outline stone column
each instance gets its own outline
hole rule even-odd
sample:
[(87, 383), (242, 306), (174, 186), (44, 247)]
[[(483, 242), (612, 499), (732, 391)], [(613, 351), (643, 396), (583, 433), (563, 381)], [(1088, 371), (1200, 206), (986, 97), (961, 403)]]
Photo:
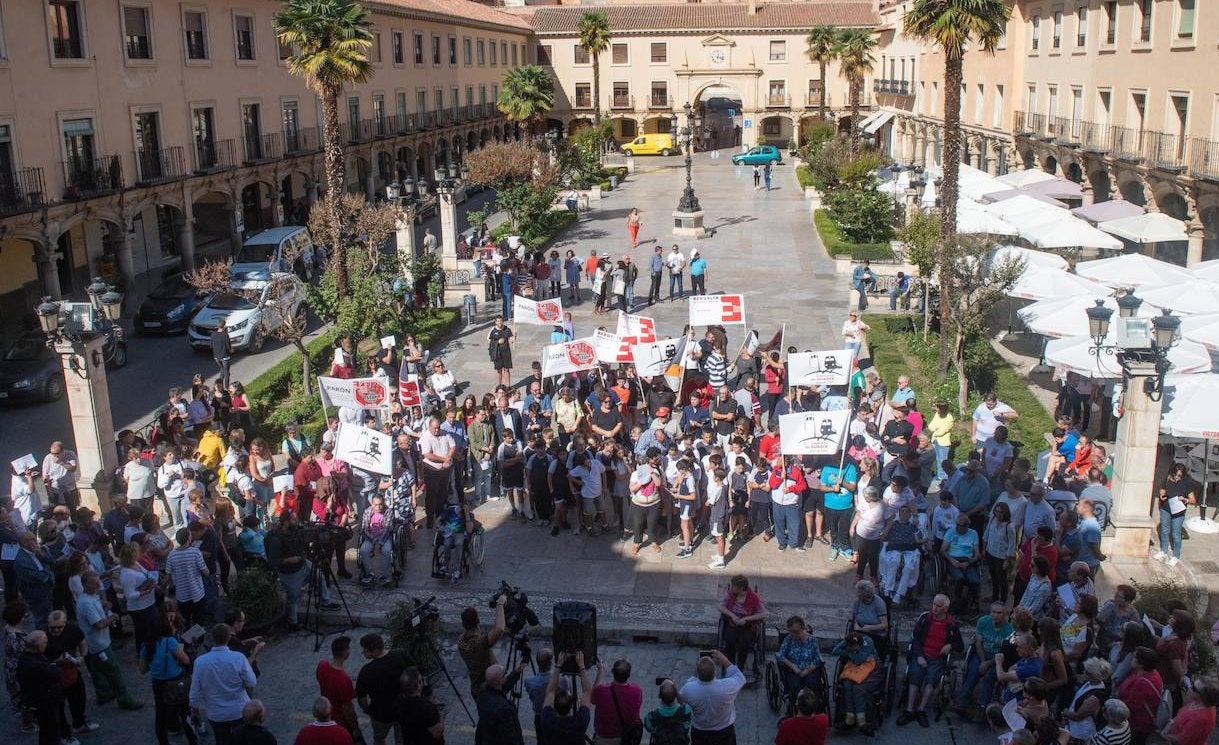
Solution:
[(1082, 205), (1086, 206), (1094, 204), (1095, 198), (1094, 191), (1090, 181), (1085, 173), (1084, 181), (1081, 183), (1082, 197)]
[(62, 298), (57, 262), (58, 252), (54, 242), (49, 242), (46, 247), (36, 247), (33, 259), (38, 266), (38, 272), (43, 282), (43, 293), (53, 299), (58, 300)]
[(370, 171), (365, 179), (365, 193), (366, 197), (369, 202), (376, 202), (376, 176), (372, 171), (370, 165)]
[[(1151, 501), (1155, 485), (1157, 453), (1161, 415), (1161, 401), (1152, 401), (1143, 388), (1149, 378), (1125, 375), (1124, 380), (1124, 412), (1117, 428), (1112, 486), (1113, 504), (1109, 517), (1115, 529), (1108, 552), (1112, 557), (1146, 560), (1148, 547), (1156, 522), (1151, 516)], [(1134, 367), (1134, 372), (1140, 375), (1154, 375), (1153, 365)]]
[(310, 207), (316, 205), (319, 199), (318, 188), (316, 181), (309, 181), (306, 186), (306, 196)]
[(395, 245), (400, 266), (405, 274), (407, 264), (416, 256), (415, 235), (412, 215), (400, 210), (396, 220)]
[(185, 271), (191, 271), (195, 269), (196, 265), (195, 257), (193, 205), (188, 193), (184, 199), (183, 220), (179, 235), (180, 250), (182, 266)]
[[(79, 344), (69, 342), (57, 343), (55, 349), (64, 361), (64, 378), (79, 469), (78, 482), (82, 503), (100, 514), (110, 509), (109, 492), (112, 476), (117, 466), (117, 455), (105, 365), (103, 359), (104, 337), (98, 337)], [(85, 374), (84, 378), (69, 368), (69, 362), (72, 358)]]
[(1199, 219), (1196, 217), (1187, 223), (1188, 244), (1187, 251), (1187, 267), (1195, 265), (1203, 260), (1203, 251), (1205, 236), (1205, 227)]
[(447, 271), (457, 270), (456, 240), (457, 236), (456, 206), (452, 193), (438, 192), (441, 235), (441, 260), (443, 268)]
[(231, 234), (230, 239), (232, 256), (236, 256), (242, 246), (246, 229), (244, 221), (243, 207), (239, 199), (233, 209), (231, 221)]

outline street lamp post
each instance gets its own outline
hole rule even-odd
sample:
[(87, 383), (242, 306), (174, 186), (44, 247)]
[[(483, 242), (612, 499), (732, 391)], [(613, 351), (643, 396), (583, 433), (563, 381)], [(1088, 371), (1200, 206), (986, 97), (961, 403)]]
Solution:
[(454, 271), (458, 269), (456, 247), (457, 240), (455, 194), (469, 175), (468, 167), (464, 165), (459, 168), (451, 162), (444, 167), (438, 167), (435, 171), (434, 175), (439, 202), (439, 210), (441, 226), (441, 259), (444, 271)]
[(86, 290), (90, 300), (89, 304), (55, 301), (47, 297), (34, 309), (49, 347), (60, 356), (64, 377), (79, 468), (77, 482), (83, 504), (100, 513), (110, 509), (110, 484), (118, 464), (105, 363), (105, 348), (110, 325), (118, 323), (124, 298), (111, 286), (96, 277)]
[(674, 222), (673, 235), (690, 238), (705, 238), (707, 234), (703, 225), (704, 213), (692, 185), (692, 156), (695, 139), (702, 126), (702, 116), (687, 102), (683, 108), (685, 116), (685, 126), (679, 127), (679, 119), (676, 114), (670, 115), (670, 130), (676, 137), (678, 142), (685, 152), (685, 160), (686, 184), (676, 209), (673, 213)]
[(416, 211), (415, 182), (408, 177), (402, 182), (395, 180), (386, 186), (386, 199), (394, 204), (397, 209), (395, 224), (396, 234), (395, 245), (401, 270), (405, 275), (406, 267), (415, 255), (415, 245), (414, 222)]
[(1154, 493), (1164, 379), (1171, 366), (1168, 355), (1178, 338), (1180, 320), (1167, 309), (1151, 319), (1136, 316), (1142, 301), (1130, 291), (1117, 299), (1119, 317), (1111, 332), (1112, 311), (1100, 300), (1086, 311), (1092, 343), (1090, 353), (1099, 359), (1104, 355), (1114, 357), (1121, 369), (1122, 414), (1116, 435), (1112, 487), (1113, 505), (1109, 514), (1115, 533), (1107, 553), (1117, 558), (1144, 561), (1156, 522), (1150, 515), (1150, 495)]

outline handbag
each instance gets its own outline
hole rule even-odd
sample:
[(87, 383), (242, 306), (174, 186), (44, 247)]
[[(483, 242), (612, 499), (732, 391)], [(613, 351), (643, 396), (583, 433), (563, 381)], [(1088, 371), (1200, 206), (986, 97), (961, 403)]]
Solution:
[(862, 684), (870, 676), (877, 666), (877, 662), (875, 658), (868, 658), (863, 663), (847, 662), (840, 675), (840, 679), (857, 684)]
[(640, 745), (643, 733), (643, 726), (641, 722), (631, 723), (626, 722), (622, 714), (613, 684), (609, 684), (609, 689), (614, 703), (615, 711), (621, 727), (620, 745)]
[[(177, 678), (157, 680), (160, 691), (160, 698), (166, 704), (172, 706), (185, 706), (189, 701), (189, 696), (191, 681), (189, 674), (183, 671)], [(162, 651), (161, 645), (165, 643), (165, 638), (158, 642), (157, 652), (162, 652), (161, 661), (161, 668), (164, 673), (168, 673), (168, 650)]]

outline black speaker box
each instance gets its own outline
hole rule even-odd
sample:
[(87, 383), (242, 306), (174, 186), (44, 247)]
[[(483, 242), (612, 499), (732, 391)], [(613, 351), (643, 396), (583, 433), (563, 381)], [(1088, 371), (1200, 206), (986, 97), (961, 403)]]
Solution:
[(577, 601), (566, 601), (553, 605), (553, 647), (556, 654), (566, 653), (572, 656), (560, 670), (566, 674), (578, 674), (579, 668), (574, 658), (575, 652), (583, 651), (585, 665), (591, 669), (598, 661), (597, 652), (596, 607), (589, 603)]

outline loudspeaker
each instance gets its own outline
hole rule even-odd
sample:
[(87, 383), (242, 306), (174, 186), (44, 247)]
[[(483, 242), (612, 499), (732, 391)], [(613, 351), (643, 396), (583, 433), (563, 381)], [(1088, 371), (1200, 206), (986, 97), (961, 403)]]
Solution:
[(591, 668), (598, 662), (597, 652), (596, 607), (589, 603), (578, 601), (566, 601), (553, 605), (553, 638), (552, 643), (556, 654), (565, 653), (574, 656), (559, 670), (566, 674), (578, 674), (579, 668), (574, 658), (575, 652), (583, 651), (585, 666)]

